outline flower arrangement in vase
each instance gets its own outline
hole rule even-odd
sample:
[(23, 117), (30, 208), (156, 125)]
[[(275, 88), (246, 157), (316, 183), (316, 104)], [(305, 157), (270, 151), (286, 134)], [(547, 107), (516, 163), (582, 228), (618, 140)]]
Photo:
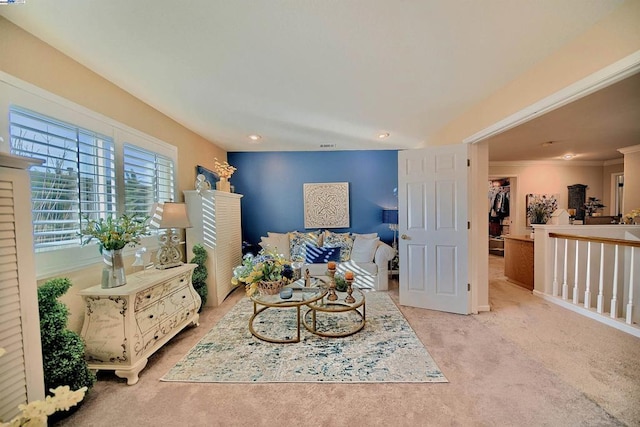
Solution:
[(606, 206), (602, 204), (601, 200), (595, 197), (589, 197), (587, 201), (584, 205), (587, 216), (596, 216), (594, 215), (595, 213)]
[(622, 221), (626, 224), (633, 224), (637, 223), (640, 219), (640, 208), (632, 210), (628, 213), (622, 216)]
[(214, 171), (220, 179), (216, 184), (216, 189), (220, 191), (225, 191), (230, 192), (230, 185), (229, 180), (232, 175), (237, 169), (225, 161), (221, 162), (216, 158), (214, 158)]
[(546, 224), (552, 214), (557, 208), (557, 201), (555, 197), (550, 197), (543, 195), (533, 196), (535, 195), (529, 195), (529, 197), (533, 197), (528, 201), (527, 208), (527, 216), (531, 224)]
[(269, 251), (263, 249), (255, 256), (248, 254), (243, 257), (243, 261), (241, 265), (234, 268), (232, 282), (235, 286), (240, 283), (244, 283), (247, 296), (252, 296), (257, 290), (264, 294), (276, 294), (293, 276), (293, 269), (290, 263), (282, 255)]
[(106, 266), (103, 270), (102, 277), (102, 288), (110, 288), (120, 286), (126, 284), (126, 277), (124, 271), (124, 265), (122, 259), (122, 249), (128, 245), (134, 246), (140, 243), (141, 237), (149, 234), (147, 226), (148, 217), (135, 215), (131, 216), (124, 214), (118, 218), (109, 217), (105, 219), (101, 218), (97, 220), (86, 218), (87, 223), (80, 233), (85, 238), (82, 242), (83, 246), (94, 240), (98, 241), (100, 253), (103, 255), (103, 260)]

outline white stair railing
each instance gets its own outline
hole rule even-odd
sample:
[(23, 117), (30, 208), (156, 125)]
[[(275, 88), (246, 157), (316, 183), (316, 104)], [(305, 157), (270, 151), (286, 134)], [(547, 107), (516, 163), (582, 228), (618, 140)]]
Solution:
[[(625, 323), (637, 331), (634, 335), (640, 336), (640, 313), (635, 312), (634, 294), (640, 293), (640, 284), (636, 283), (636, 271), (635, 252), (640, 246), (640, 241), (604, 237), (586, 236), (549, 232), (548, 236), (552, 241), (553, 270), (549, 277), (552, 281), (551, 286), (547, 289), (553, 298), (560, 300), (565, 304), (574, 306), (574, 312), (584, 310), (592, 318), (611, 324), (609, 319)], [(622, 313), (619, 313), (619, 298), (623, 299)], [(592, 300), (596, 287), (595, 307)], [(562, 277), (562, 284), (558, 283), (558, 277)], [(630, 328), (622, 328), (628, 332)], [(586, 254), (582, 253), (586, 247)], [(571, 288), (568, 283), (574, 284)]]

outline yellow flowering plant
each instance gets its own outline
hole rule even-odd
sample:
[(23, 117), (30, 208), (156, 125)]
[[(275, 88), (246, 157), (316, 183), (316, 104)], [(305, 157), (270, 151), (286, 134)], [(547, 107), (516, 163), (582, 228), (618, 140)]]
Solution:
[(242, 264), (234, 268), (232, 282), (235, 286), (242, 282), (245, 286), (247, 296), (251, 296), (257, 291), (259, 282), (264, 281), (273, 281), (288, 280), (293, 277), (293, 269), (291, 265), (282, 255), (267, 251), (261, 250), (256, 257), (251, 254), (244, 255)]
[(86, 225), (81, 231), (81, 235), (85, 238), (82, 242), (83, 246), (95, 239), (100, 243), (100, 253), (104, 250), (118, 250), (123, 248), (129, 244), (135, 245), (140, 243), (141, 237), (149, 234), (147, 227), (147, 223), (148, 217), (136, 215), (131, 216), (124, 214), (120, 217), (115, 219), (110, 217), (97, 220), (86, 218)]
[(622, 219), (625, 224), (634, 224), (636, 218), (640, 217), (640, 207), (639, 209), (635, 209), (631, 210), (628, 214), (623, 215)]

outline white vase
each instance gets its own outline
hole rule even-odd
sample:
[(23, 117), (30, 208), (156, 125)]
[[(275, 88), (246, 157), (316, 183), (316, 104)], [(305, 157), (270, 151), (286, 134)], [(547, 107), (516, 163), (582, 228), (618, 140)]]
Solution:
[(104, 264), (102, 272), (102, 278), (101, 287), (107, 289), (122, 286), (126, 284), (126, 278), (121, 249), (117, 250), (109, 250), (103, 249), (102, 253)]

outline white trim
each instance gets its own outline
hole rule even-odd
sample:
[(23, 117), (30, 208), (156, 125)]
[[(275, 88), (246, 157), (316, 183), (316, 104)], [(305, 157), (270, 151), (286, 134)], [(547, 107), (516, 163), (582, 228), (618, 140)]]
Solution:
[(511, 129), (553, 110), (563, 106), (621, 80), (640, 71), (640, 50), (612, 64), (523, 109), (470, 136), (464, 139), (462, 143), (476, 143), (483, 140)]
[(626, 155), (626, 154), (630, 154), (638, 152), (640, 152), (640, 145), (633, 145), (635, 146), (631, 146), (617, 149), (619, 152)]
[(621, 320), (615, 319), (599, 314), (593, 309), (587, 309), (583, 307), (577, 306), (571, 302), (565, 301), (558, 297), (551, 296), (539, 291), (534, 290), (533, 294), (555, 304), (584, 316), (622, 331), (634, 336), (640, 338), (640, 328), (636, 326), (630, 325)]
[(541, 166), (545, 165), (550, 166), (561, 166), (565, 167), (574, 166), (604, 166), (604, 161), (586, 161), (564, 160), (521, 160), (519, 161), (497, 161), (489, 162), (489, 166), (501, 167), (506, 166)]

